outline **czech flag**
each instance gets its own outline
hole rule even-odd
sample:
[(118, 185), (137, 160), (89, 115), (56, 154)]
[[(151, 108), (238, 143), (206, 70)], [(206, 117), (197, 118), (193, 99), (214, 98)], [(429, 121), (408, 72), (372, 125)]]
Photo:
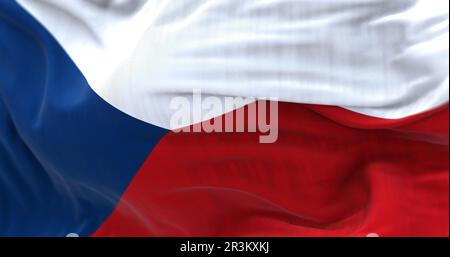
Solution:
[[(368, 236), (449, 236), (449, 231), (449, 5), (445, 0), (316, 0), (42, 0), (0, 0), (0, 236)], [(239, 129), (206, 131), (194, 129), (230, 122), (236, 127), (241, 111), (245, 118), (269, 117), (275, 137), (269, 142), (259, 142), (266, 134), (246, 123)], [(177, 126), (172, 125), (173, 117), (180, 113), (191, 114)], [(205, 115), (195, 115), (197, 104), (210, 107)], [(276, 107), (274, 113), (260, 108), (259, 103)], [(173, 109), (174, 99), (182, 99), (186, 105)], [(248, 99), (229, 106), (223, 103), (230, 99)], [(184, 133), (180, 128), (195, 128)]]

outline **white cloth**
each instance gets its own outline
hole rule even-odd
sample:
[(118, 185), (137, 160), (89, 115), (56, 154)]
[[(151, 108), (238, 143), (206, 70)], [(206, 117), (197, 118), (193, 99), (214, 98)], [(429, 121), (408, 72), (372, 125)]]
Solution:
[(170, 100), (179, 95), (191, 95), (194, 88), (210, 95), (227, 96), (277, 97), (280, 101), (332, 105), (340, 106), (367, 115), (384, 118), (401, 118), (428, 110), (448, 102), (449, 87), (448, 72), (448, 1), (442, 0), (343, 0), (339, 1), (325, 0), (154, 0), (147, 1), (137, 0), (18, 0), (22, 5), (53, 34), (85, 76), (93, 90), (109, 103), (128, 114), (147, 122), (167, 128), (173, 111), (169, 108)]

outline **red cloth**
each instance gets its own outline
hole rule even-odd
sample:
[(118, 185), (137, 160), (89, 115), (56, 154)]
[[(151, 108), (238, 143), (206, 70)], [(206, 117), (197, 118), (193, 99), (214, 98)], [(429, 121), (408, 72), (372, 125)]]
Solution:
[(259, 144), (257, 133), (170, 133), (163, 138), (149, 156), (125, 193), (115, 210), (94, 236), (365, 236), (371, 232), (382, 236), (449, 236), (449, 204), (448, 105), (432, 111), (399, 120), (387, 120), (365, 116), (341, 108), (287, 103), (279, 103), (279, 129), (278, 142), (271, 144)]

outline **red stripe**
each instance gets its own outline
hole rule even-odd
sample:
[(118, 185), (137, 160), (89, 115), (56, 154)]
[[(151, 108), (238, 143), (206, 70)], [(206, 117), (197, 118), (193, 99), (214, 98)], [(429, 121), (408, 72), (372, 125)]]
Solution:
[(449, 217), (448, 104), (436, 110), (406, 119), (388, 120), (364, 116), (341, 108), (279, 103), (279, 140), (273, 144), (259, 144), (257, 133), (170, 133), (164, 137), (150, 155), (120, 201), (115, 210), (94, 236), (314, 236), (364, 236), (369, 233), (376, 233), (382, 236), (449, 236)]

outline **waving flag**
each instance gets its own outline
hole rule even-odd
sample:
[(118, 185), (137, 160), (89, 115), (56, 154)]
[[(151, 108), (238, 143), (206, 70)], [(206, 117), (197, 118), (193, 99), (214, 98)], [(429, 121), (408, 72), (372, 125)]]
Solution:
[[(449, 139), (448, 127), (449, 65), (448, 2), (439, 0), (417, 1), (407, 0), (299, 1), (277, 0), (148, 0), (0, 0), (0, 236), (367, 236), (449, 236)], [(275, 137), (269, 142), (261, 142), (261, 131), (254, 130), (250, 121), (232, 132), (226, 129), (227, 121), (238, 127), (239, 113), (259, 121), (268, 115)], [(195, 115), (197, 102), (210, 107), (206, 115)], [(179, 113), (190, 114), (175, 127), (172, 122)], [(227, 106), (228, 98), (245, 100)], [(213, 124), (224, 130), (204, 130)], [(178, 109), (173, 109), (176, 98), (181, 101)], [(271, 108), (263, 112), (261, 102)], [(203, 102), (199, 94), (210, 97)]]

